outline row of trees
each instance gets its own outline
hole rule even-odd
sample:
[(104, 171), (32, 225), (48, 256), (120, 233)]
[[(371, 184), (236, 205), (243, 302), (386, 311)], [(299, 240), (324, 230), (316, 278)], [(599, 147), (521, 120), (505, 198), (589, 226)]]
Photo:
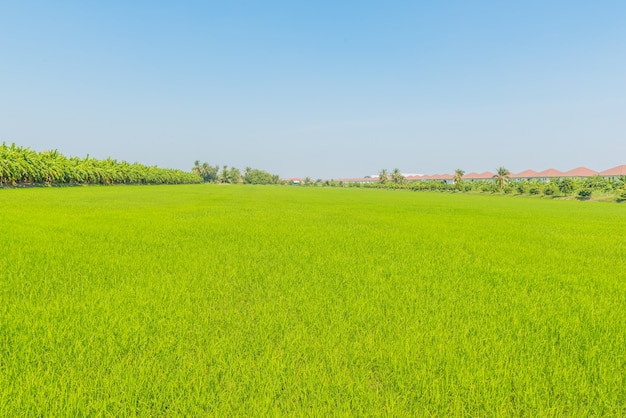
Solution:
[(224, 165), (221, 170), (218, 165), (213, 166), (206, 162), (202, 163), (198, 160), (196, 160), (191, 172), (200, 176), (204, 182), (212, 183), (233, 184), (239, 183), (252, 184), (282, 184), (280, 177), (263, 170), (246, 167), (243, 173), (237, 168)]
[(7, 145), (4, 141), (0, 146), (0, 186), (71, 184), (185, 184), (206, 182), (217, 183), (282, 184), (280, 177), (265, 171), (248, 167), (242, 172), (234, 167), (222, 166), (213, 166), (205, 162), (196, 161), (190, 173), (175, 169), (168, 169), (116, 160), (109, 158), (102, 160), (89, 157), (67, 157), (55, 150), (39, 152), (15, 144)]
[(111, 159), (99, 160), (88, 156), (84, 158), (64, 156), (56, 150), (37, 152), (27, 147), (16, 146), (15, 144), (8, 145), (3, 142), (0, 146), (0, 186), (6, 185), (65, 184), (169, 184), (200, 183), (203, 179), (196, 174), (174, 169), (168, 169)]
[[(265, 171), (248, 167), (242, 172), (234, 167), (211, 165), (205, 162), (196, 161), (191, 172), (173, 169), (167, 169), (111, 159), (100, 160), (93, 158), (66, 157), (55, 150), (39, 152), (13, 144), (9, 145), (3, 142), (0, 146), (0, 185), (46, 184), (174, 184), (206, 182), (232, 184), (240, 183), (251, 184), (286, 184), (278, 176)], [(615, 194), (617, 201), (626, 201), (626, 177), (616, 179), (598, 176), (587, 178), (556, 178), (546, 182), (535, 180), (511, 180), (510, 172), (504, 167), (499, 167), (491, 180), (468, 181), (463, 179), (465, 172), (457, 168), (451, 182), (435, 180), (409, 182), (397, 168), (390, 172), (385, 169), (381, 170), (377, 181), (369, 183), (346, 183), (330, 180), (324, 181), (320, 180), (314, 181), (307, 177), (301, 184), (306, 186), (357, 187), (405, 189), (413, 190), (479, 192), (557, 196), (576, 196), (581, 199), (588, 199), (596, 192)]]
[[(504, 187), (510, 180), (510, 176), (511, 174), (509, 170), (502, 166), (497, 169), (495, 174), (492, 179), (498, 187), (500, 191), (504, 191)], [(456, 169), (453, 178), (453, 183), (458, 186), (464, 182), (463, 178), (465, 171), (461, 169)]]
[(626, 201), (626, 176), (617, 179), (598, 176), (583, 178), (553, 178), (546, 182), (533, 179), (517, 179), (511, 182), (511, 174), (509, 170), (502, 166), (497, 169), (492, 182), (495, 187), (490, 187), (486, 184), (463, 181), (464, 170), (457, 169), (453, 178), (453, 189), (463, 191), (470, 191), (479, 186), (483, 192), (493, 188), (502, 193), (524, 194), (554, 196), (570, 196), (575, 195), (582, 200), (590, 199), (594, 192), (615, 194), (618, 201)]
[(590, 199), (594, 193), (613, 195), (617, 201), (626, 201), (626, 177), (616, 178), (607, 178), (599, 176), (575, 179), (571, 178), (555, 178), (547, 181), (520, 179), (512, 179), (510, 171), (504, 167), (499, 167), (491, 180), (467, 180), (463, 179), (465, 172), (460, 169), (456, 169), (451, 181), (432, 180), (409, 181), (401, 175), (399, 170), (395, 169), (390, 173), (385, 169), (380, 171), (378, 179), (374, 182), (363, 183), (355, 182), (345, 182), (330, 180), (313, 182), (307, 179), (301, 184), (326, 187), (342, 187), (404, 189), (416, 191), (478, 192), (483, 193), (497, 193), (521, 195), (533, 195), (557, 197), (572, 196), (582, 200)]
[[(390, 175), (386, 169), (380, 171), (378, 179), (378, 184), (383, 185), (390, 183), (394, 185), (403, 185), (407, 183), (407, 179), (403, 176), (398, 168), (395, 168)], [(493, 181), (497, 184), (499, 190), (503, 191), (504, 187), (510, 180), (510, 171), (504, 167), (499, 167), (493, 177)], [(456, 169), (453, 178), (453, 184), (458, 185), (462, 184), (465, 171), (461, 169)]]
[(383, 169), (379, 174), (378, 183), (382, 185), (389, 183), (396, 185), (403, 185), (407, 182), (406, 178), (402, 175), (400, 170), (396, 167), (390, 174), (387, 169)]

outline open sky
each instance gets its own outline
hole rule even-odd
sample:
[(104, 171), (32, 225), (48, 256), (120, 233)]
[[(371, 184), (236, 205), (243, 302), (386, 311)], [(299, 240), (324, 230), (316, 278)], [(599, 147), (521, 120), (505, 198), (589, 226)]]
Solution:
[(337, 178), (376, 174), (383, 168), (398, 168), (407, 173), (443, 173), (462, 167), (466, 172), (493, 170), (502, 165), (511, 170), (588, 167), (600, 171), (626, 162), (626, 0), (425, 1), (325, 1), (125, 1), (54, 1), (4, 0), (0, 2), (0, 142), (14, 143), (37, 150), (56, 149), (67, 155), (115, 159), (189, 170), (196, 159), (219, 165), (260, 168), (285, 177)]

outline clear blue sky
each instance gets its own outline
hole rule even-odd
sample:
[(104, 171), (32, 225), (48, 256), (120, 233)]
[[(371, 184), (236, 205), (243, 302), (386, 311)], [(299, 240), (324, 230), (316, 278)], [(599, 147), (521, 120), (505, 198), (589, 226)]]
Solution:
[(564, 170), (583, 165), (600, 171), (626, 162), (626, 1), (483, 1), (115, 1), (51, 1), (7, 0), (0, 2), (0, 141), (13, 142), (38, 150), (57, 149), (66, 155), (106, 157), (189, 170), (196, 159), (222, 165), (261, 168), (286, 177), (334, 178), (374, 174), (383, 168), (398, 168), (407, 173), (432, 173), (493, 170), (502, 164), (512, 171), (553, 167)]

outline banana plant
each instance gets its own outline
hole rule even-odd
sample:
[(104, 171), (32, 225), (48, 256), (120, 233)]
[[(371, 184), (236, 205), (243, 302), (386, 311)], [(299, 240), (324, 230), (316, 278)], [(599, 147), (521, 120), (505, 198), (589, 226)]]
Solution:
[(4, 141), (0, 146), (0, 186), (26, 184), (152, 184), (173, 183), (197, 183), (202, 182), (202, 177), (196, 173), (186, 172), (180, 170), (159, 168), (155, 166), (150, 167), (137, 163), (130, 163), (109, 158), (102, 160), (92, 158), (88, 155), (84, 158), (77, 157), (67, 158), (56, 150), (37, 152), (27, 147), (22, 147), (15, 144), (7, 145)]

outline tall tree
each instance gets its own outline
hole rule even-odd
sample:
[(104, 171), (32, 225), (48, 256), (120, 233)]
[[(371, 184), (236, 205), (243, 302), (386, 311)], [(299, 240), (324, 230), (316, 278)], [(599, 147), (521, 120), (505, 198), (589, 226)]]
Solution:
[(226, 183), (233, 184), (239, 183), (241, 180), (241, 174), (240, 170), (234, 167), (229, 168), (231, 169), (225, 169), (223, 173), (224, 178)]
[(463, 179), (462, 178), (465, 173), (465, 171), (461, 169), (456, 169), (455, 172), (453, 179), (454, 183), (455, 184), (457, 185), (462, 183)]
[(219, 166), (218, 165), (214, 166), (212, 166), (206, 162), (205, 162), (201, 165), (200, 170), (200, 174), (204, 181), (213, 183), (217, 181), (218, 177)]
[(391, 181), (396, 184), (403, 184), (406, 182), (406, 178), (402, 175), (400, 169), (396, 168), (392, 171), (391, 176)]
[(201, 169), (200, 160), (195, 160), (194, 165), (192, 168), (192, 173), (194, 173), (200, 175), (201, 171)]
[(501, 192), (503, 190), (505, 185), (509, 182), (510, 178), (510, 171), (504, 167), (502, 166), (497, 169), (496, 173), (493, 177)]
[(379, 174), (378, 182), (381, 184), (385, 184), (389, 179), (389, 177), (387, 169), (382, 169), (380, 173)]
[(228, 183), (228, 178), (229, 170), (227, 165), (224, 165), (220, 174), (219, 175), (219, 182), (222, 183)]
[(243, 182), (247, 184), (278, 184), (277, 180), (275, 180), (279, 177), (263, 170), (246, 167), (243, 177)]

